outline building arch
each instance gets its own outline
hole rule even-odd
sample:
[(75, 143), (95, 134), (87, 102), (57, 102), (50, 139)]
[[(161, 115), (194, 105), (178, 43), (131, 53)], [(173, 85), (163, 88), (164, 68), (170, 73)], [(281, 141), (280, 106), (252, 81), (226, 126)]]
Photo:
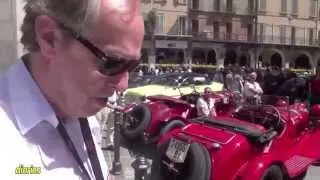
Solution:
[(237, 55), (235, 50), (231, 49), (227, 49), (225, 53), (224, 66), (232, 65), (236, 64), (237, 59)]
[(261, 50), (259, 56), (258, 56), (260, 61), (261, 59), (262, 66), (279, 66), (277, 67), (282, 68), (284, 65), (285, 60), (285, 56), (283, 52), (281, 50), (273, 48), (269, 48), (271, 49), (265, 49)]
[(250, 66), (250, 55), (248, 54), (242, 54), (239, 58), (239, 62), (238, 62), (240, 66)]
[(193, 64), (203, 64), (206, 60), (206, 54), (204, 49), (198, 48), (194, 48), (192, 51), (192, 60)]
[(315, 67), (315, 63), (313, 62), (312, 57), (309, 52), (304, 51), (300, 51), (297, 55), (293, 62), (292, 62), (294, 66), (294, 68), (301, 69), (313, 69), (311, 68)]
[(218, 64), (217, 63), (217, 58), (216, 53), (214, 49), (212, 49), (208, 51), (207, 58), (207, 64), (214, 65)]

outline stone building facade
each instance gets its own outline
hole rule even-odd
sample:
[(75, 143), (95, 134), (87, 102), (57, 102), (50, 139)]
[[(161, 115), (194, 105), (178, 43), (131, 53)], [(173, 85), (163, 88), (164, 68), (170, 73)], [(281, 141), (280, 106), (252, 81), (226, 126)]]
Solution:
[(155, 14), (155, 20), (156, 24), (153, 36), (146, 36), (144, 45), (143, 56), (144, 61), (150, 64), (159, 63), (210, 64), (220, 66), (232, 64), (237, 64), (243, 66), (247, 65), (253, 67), (275, 65), (284, 68), (311, 69), (315, 67), (320, 59), (319, 38), (319, 0), (143, 0), (142, 5), (143, 12), (146, 16), (152, 10)]

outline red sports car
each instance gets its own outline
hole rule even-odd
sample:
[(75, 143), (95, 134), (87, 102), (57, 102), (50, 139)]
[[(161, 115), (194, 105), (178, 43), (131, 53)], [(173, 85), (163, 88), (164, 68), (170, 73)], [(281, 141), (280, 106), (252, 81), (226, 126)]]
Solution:
[[(197, 100), (202, 94), (194, 92), (196, 93), (184, 95), (178, 98), (163, 95), (151, 96), (147, 97), (147, 102), (142, 103), (134, 107), (129, 111), (126, 112), (124, 116), (124, 121), (122, 124), (121, 131), (124, 138), (131, 140), (143, 139), (144, 143), (154, 143), (163, 135), (170, 131), (170, 130), (184, 126), (189, 123), (189, 119), (197, 118), (196, 105)], [(214, 92), (212, 95), (216, 102), (215, 106), (218, 116), (230, 116), (234, 110), (235, 106), (232, 93), (225, 91), (220, 92)]]
[(169, 132), (160, 138), (157, 145), (157, 155), (153, 160), (151, 180), (169, 180), (264, 180), (303, 179), (307, 171), (309, 166), (317, 162), (320, 158), (320, 133), (319, 129), (320, 111), (320, 105), (313, 106), (310, 115), (305, 103), (295, 103), (291, 105), (281, 99), (272, 105), (261, 104), (253, 106), (245, 105), (240, 108), (234, 113), (233, 117), (218, 117), (213, 119), (204, 117), (194, 118), (193, 122), (183, 127)]

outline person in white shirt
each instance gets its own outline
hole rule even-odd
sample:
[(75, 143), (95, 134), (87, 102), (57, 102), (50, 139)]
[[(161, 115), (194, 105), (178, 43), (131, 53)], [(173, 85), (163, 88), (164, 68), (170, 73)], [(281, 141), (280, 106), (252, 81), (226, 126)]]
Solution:
[(263, 94), (263, 91), (260, 85), (256, 81), (257, 76), (255, 72), (251, 72), (249, 76), (249, 80), (245, 82), (244, 89), (244, 97), (247, 102), (251, 104), (254, 104), (258, 103), (261, 99), (261, 95)]
[[(123, 91), (128, 87), (128, 74), (136, 68), (139, 62), (144, 33), (143, 19), (140, 13), (140, 0), (134, 0), (46, 0), (25, 0), (25, 15), (22, 25), (21, 42), (27, 52), (19, 61), (0, 75), (0, 142), (2, 143), (0, 157), (2, 164), (0, 171), (1, 179), (54, 179), (103, 180), (110, 179), (108, 167), (102, 151), (97, 145), (96, 139), (92, 137), (91, 128), (87, 118), (95, 114), (105, 106), (109, 96), (116, 90)], [(34, 167), (32, 173), (41, 173), (36, 175), (29, 175), (24, 167)]]
[(216, 116), (215, 103), (214, 99), (211, 97), (212, 93), (212, 89), (210, 87), (206, 87), (204, 90), (204, 95), (202, 97), (198, 98), (196, 105), (197, 111), (197, 115), (199, 116), (203, 116), (212, 117)]
[(101, 137), (103, 137), (101, 144), (101, 148), (105, 150), (113, 150), (113, 135), (114, 129), (115, 111), (117, 110), (121, 111), (125, 108), (119, 105), (118, 106), (119, 92), (115, 91), (112, 96), (108, 97), (108, 101), (105, 108), (102, 109), (96, 116), (98, 119), (101, 125)]
[(113, 96), (108, 97), (108, 101), (106, 104), (106, 106), (93, 116), (89, 116), (89, 121), (92, 125), (93, 134), (96, 138), (98, 142), (102, 149), (112, 149), (113, 139), (112, 137), (111, 140), (109, 136), (110, 134), (110, 130), (113, 130), (114, 110), (117, 109), (122, 110), (122, 107), (118, 107), (117, 104), (118, 96), (116, 91), (111, 95)]

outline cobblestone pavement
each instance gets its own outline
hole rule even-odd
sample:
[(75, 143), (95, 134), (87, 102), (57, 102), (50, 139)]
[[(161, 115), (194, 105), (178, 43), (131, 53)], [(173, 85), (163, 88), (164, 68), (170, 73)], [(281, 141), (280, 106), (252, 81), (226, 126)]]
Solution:
[(308, 172), (307, 174), (307, 178), (306, 176), (305, 180), (319, 180), (320, 178), (320, 167), (311, 167)]
[[(127, 149), (121, 148), (120, 153), (121, 155), (122, 171), (121, 175), (117, 176), (114, 176), (114, 180), (134, 180), (134, 172), (132, 167), (131, 169), (131, 164), (133, 161), (134, 160), (130, 155)], [(104, 154), (108, 164), (109, 169), (111, 169), (112, 168), (113, 154), (112, 152), (108, 151), (104, 151)]]

